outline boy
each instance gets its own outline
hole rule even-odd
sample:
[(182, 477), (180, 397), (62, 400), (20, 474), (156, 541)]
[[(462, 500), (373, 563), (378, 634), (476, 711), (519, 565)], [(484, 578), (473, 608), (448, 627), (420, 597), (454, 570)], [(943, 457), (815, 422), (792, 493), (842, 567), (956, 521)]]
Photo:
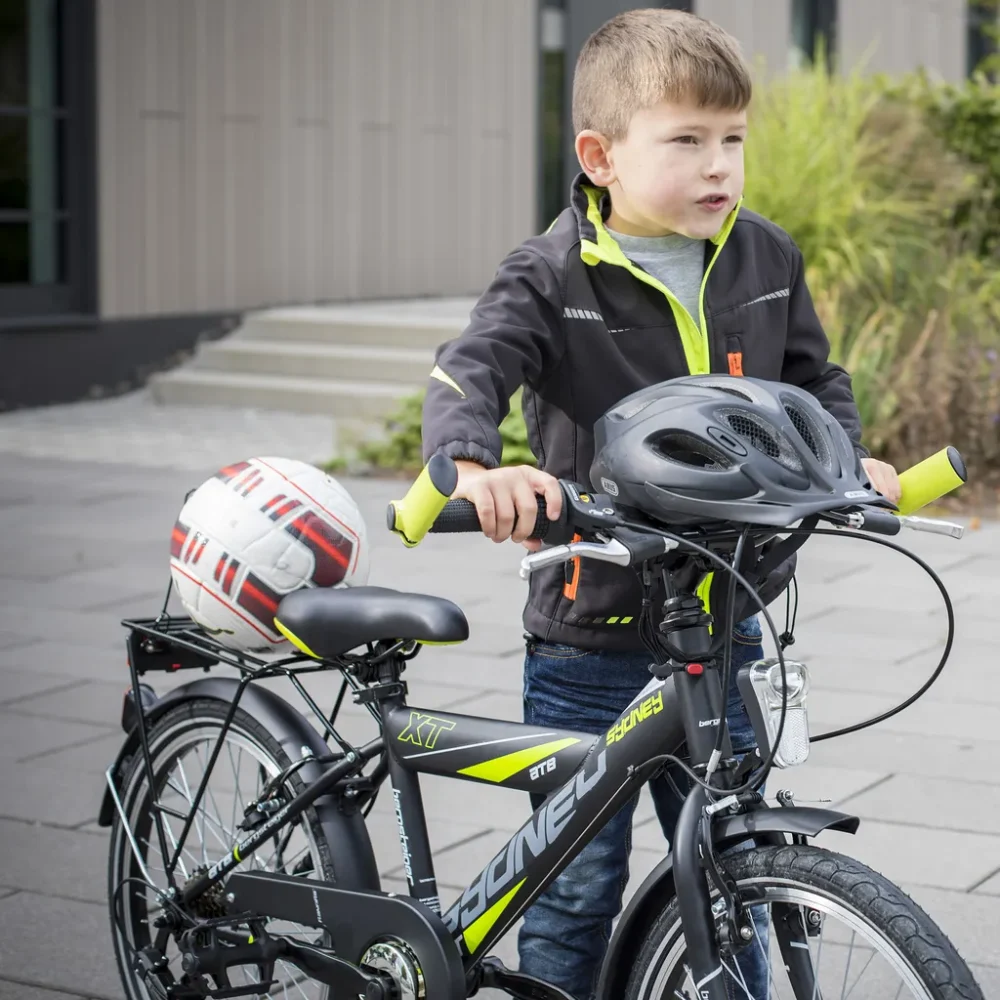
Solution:
[[(573, 184), (570, 203), (545, 234), (528, 240), (508, 256), (474, 309), (464, 335), (440, 348), (423, 409), (424, 458), (440, 450), (456, 460), (461, 474), (456, 494), (475, 502), (487, 537), (524, 543), (536, 519), (536, 493), (545, 496), (550, 517), (557, 517), (562, 502), (556, 478), (588, 484), (595, 420), (634, 390), (680, 375), (719, 372), (785, 381), (814, 393), (854, 440), (874, 486), (895, 502), (900, 488), (893, 468), (867, 457), (848, 373), (828, 361), (829, 346), (806, 289), (802, 256), (784, 230), (741, 206), (746, 110), (751, 98), (751, 78), (735, 41), (712, 22), (675, 10), (647, 9), (619, 14), (591, 36), (581, 51), (575, 71), (572, 114), (581, 173)], [(525, 614), (524, 719), (533, 724), (603, 733), (647, 682), (649, 657), (639, 639), (640, 589), (630, 569), (584, 562), (533, 575)], [(627, 876), (634, 802), (624, 807), (527, 911), (519, 938), (521, 970), (554, 983), (581, 1000), (592, 997)], [(498, 428), (513, 392), (522, 384), (529, 438), (540, 467), (498, 468), (502, 450)], [(733, 669), (763, 655), (758, 622), (752, 617), (734, 629)], [(752, 729), (735, 686), (729, 694), (728, 713), (734, 751), (743, 753), (754, 745)], [(681, 804), (662, 777), (650, 785), (659, 820), (669, 841)], [(766, 993), (766, 971), (753, 970), (754, 993)]]

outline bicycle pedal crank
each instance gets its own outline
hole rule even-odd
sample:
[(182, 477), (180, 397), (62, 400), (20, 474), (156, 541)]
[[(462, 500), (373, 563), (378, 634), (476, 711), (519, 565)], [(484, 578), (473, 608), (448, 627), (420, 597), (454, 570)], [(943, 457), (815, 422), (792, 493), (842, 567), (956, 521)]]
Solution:
[(533, 976), (507, 969), (499, 958), (490, 956), (482, 961), (482, 976), (480, 987), (488, 987), (501, 990), (517, 1000), (573, 1000), (572, 996), (559, 988)]

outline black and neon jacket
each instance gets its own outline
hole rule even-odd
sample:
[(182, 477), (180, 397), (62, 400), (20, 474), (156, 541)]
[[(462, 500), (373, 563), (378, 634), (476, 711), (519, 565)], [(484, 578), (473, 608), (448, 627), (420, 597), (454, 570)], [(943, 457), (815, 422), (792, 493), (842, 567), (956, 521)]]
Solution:
[[(609, 407), (636, 390), (680, 375), (722, 372), (787, 382), (812, 392), (848, 432), (862, 454), (860, 421), (847, 372), (829, 361), (829, 343), (817, 317), (803, 275), (803, 258), (791, 238), (779, 226), (737, 205), (714, 240), (706, 241), (706, 262), (698, 317), (692, 317), (661, 282), (628, 260), (604, 226), (608, 197), (581, 174), (573, 184), (571, 202), (545, 234), (529, 239), (508, 255), (474, 308), (466, 331), (438, 350), (423, 409), (423, 448), (425, 460), (438, 451), (491, 468), (499, 465), (502, 449), (498, 427), (518, 386), (524, 386), (523, 407), (530, 444), (540, 467), (554, 476), (589, 486), (594, 424)], [(534, 574), (524, 615), (525, 629), (544, 640), (597, 649), (642, 649), (636, 630), (642, 595), (632, 570), (584, 560)]]

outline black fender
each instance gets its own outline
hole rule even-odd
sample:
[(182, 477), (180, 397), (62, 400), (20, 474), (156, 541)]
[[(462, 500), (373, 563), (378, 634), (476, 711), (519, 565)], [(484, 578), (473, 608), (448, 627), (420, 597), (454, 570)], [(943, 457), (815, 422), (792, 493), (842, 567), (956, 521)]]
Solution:
[[(363, 816), (352, 805), (344, 809), (337, 796), (325, 795), (315, 802), (314, 808), (329, 846), (336, 886), (356, 891), (371, 890), (380, 891), (381, 886), (373, 849)], [(243, 690), (239, 706), (262, 724), (279, 743), (292, 761), (301, 760), (303, 747), (308, 747), (314, 758), (329, 755), (330, 751), (319, 732), (285, 700), (268, 688), (252, 682)], [(230, 706), (236, 696), (239, 682), (232, 677), (205, 677), (175, 688), (146, 708), (146, 725), (151, 726), (169, 710), (186, 701), (197, 699), (213, 699)], [(140, 748), (138, 726), (132, 726), (112, 766), (116, 790), (121, 794), (121, 783), (127, 762)], [(105, 787), (98, 820), (100, 826), (109, 827), (117, 810), (109, 788)], [(326, 766), (311, 760), (298, 771), (307, 785), (321, 776)]]
[[(672, 856), (668, 854), (645, 879), (626, 907), (614, 930), (602, 968), (597, 995), (602, 1000), (616, 1000), (624, 995), (627, 980), (643, 940), (643, 933), (675, 893), (672, 866)], [(749, 812), (717, 819), (713, 825), (713, 842), (721, 850), (752, 837), (762, 844), (784, 842), (783, 834), (796, 834), (814, 837), (824, 830), (831, 829), (854, 834), (860, 823), (858, 817), (826, 809), (793, 806), (773, 808), (762, 805)]]

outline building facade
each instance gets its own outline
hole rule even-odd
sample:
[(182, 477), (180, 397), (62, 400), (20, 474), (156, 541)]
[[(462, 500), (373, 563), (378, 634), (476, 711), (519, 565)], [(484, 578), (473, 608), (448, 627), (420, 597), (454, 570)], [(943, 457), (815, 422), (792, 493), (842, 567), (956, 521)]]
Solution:
[[(0, 5), (0, 408), (70, 399), (131, 385), (203, 335), (216, 335), (246, 311), (274, 304), (476, 294), (506, 251), (547, 223), (563, 201), (567, 179), (575, 170), (567, 118), (571, 66), (587, 35), (613, 13), (639, 4), (614, 0), (5, 0)], [(676, 4), (717, 21), (739, 38), (748, 56), (777, 73), (809, 52), (818, 34), (830, 38), (840, 66), (866, 58), (870, 69), (898, 72), (922, 65), (949, 80), (961, 79), (984, 44), (962, 0), (693, 0)]]

